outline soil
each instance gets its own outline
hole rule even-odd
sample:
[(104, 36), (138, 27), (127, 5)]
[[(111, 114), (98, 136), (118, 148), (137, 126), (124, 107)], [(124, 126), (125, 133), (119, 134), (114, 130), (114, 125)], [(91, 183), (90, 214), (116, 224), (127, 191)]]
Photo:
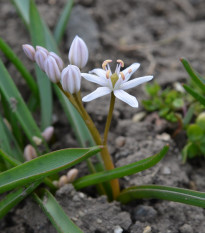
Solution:
[[(180, 57), (187, 57), (198, 72), (205, 74), (205, 47), (205, 2), (201, 0), (175, 0), (171, 1), (155, 0), (129, 0), (125, 1), (111, 0), (79, 0), (75, 3), (66, 32), (60, 47), (64, 61), (67, 61), (67, 53), (73, 37), (77, 34), (85, 40), (89, 48), (90, 54), (88, 66), (83, 70), (86, 72), (96, 67), (100, 67), (103, 61), (107, 59), (123, 59), (126, 67), (135, 62), (141, 63), (141, 67), (134, 76), (138, 77), (153, 73), (156, 81), (164, 87), (171, 86), (176, 82), (185, 82), (189, 79), (179, 60)], [(182, 165), (180, 149), (183, 145), (184, 137), (180, 136), (175, 140), (171, 137), (170, 124), (160, 118), (154, 113), (145, 116), (141, 121), (137, 120), (138, 114), (143, 112), (143, 108), (135, 109), (117, 100), (109, 138), (109, 147), (117, 167), (145, 158), (158, 152), (166, 144), (170, 144), (170, 150), (163, 160), (155, 166), (147, 170), (120, 180), (121, 188), (142, 184), (160, 184), (188, 188), (201, 191), (205, 191), (204, 173), (205, 163), (204, 159), (196, 159)], [(126, 205), (121, 205), (117, 202), (108, 203), (105, 197), (95, 197), (92, 190), (75, 191), (72, 185), (67, 185), (57, 191), (56, 198), (73, 221), (86, 233), (196, 233), (205, 233), (204, 209), (177, 203), (155, 200), (139, 200)], [(56, 231), (36, 203), (28, 198), (9, 213), (0, 223), (0, 233), (51, 233)], [(13, 49), (29, 69), (33, 72), (33, 65), (22, 52), (21, 45), (31, 42), (24, 26), (10, 2), (5, 0), (0, 2), (0, 35)], [(77, 143), (57, 100), (55, 100), (54, 111), (54, 122), (56, 142), (51, 146), (53, 150), (68, 147), (76, 147)], [(66, 0), (58, 1), (54, 0), (44, 1), (37, 1), (40, 12), (52, 31)], [(108, 109), (109, 97), (103, 97), (86, 104), (86, 108), (96, 123), (99, 130), (103, 129)], [(25, 99), (28, 97), (28, 91), (23, 80), (6, 58), (1, 56), (5, 64)], [(146, 97), (142, 85), (128, 92), (138, 97), (139, 102)], [(83, 81), (82, 86), (82, 96), (96, 89), (96, 85)], [(85, 162), (78, 166), (81, 175), (87, 172)]]

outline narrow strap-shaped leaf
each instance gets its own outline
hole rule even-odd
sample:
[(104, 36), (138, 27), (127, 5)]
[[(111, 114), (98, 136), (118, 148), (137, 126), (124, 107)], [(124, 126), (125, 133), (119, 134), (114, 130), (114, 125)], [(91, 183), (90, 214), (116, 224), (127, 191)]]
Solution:
[(205, 93), (205, 80), (201, 79), (203, 78), (199, 76), (193, 69), (189, 63), (185, 58), (182, 58), (181, 61), (184, 67), (191, 78), (201, 90)]
[(33, 137), (36, 136), (40, 138), (42, 138), (41, 133), (32, 116), (25, 103), (15, 85), (13, 81), (8, 72), (4, 66), (1, 60), (0, 61), (0, 92), (3, 93), (4, 97), (6, 98), (7, 102), (10, 106), (11, 110), (11, 113), (15, 115), (22, 127), (25, 133), (29, 139), (32, 144), (33, 144)]
[(30, 0), (11, 0), (11, 1), (14, 5), (19, 13), (19, 14), (21, 17), (26, 26), (28, 27), (29, 21), (29, 12)]
[(36, 194), (34, 194), (34, 197), (37, 202), (43, 210), (44, 212), (58, 232), (59, 233), (83, 233), (69, 218), (65, 213), (61, 206), (60, 206), (55, 198), (48, 190), (44, 190), (44, 194), (42, 199)]
[(11, 209), (19, 203), (32, 192), (39, 186), (42, 181), (43, 180), (38, 180), (27, 187), (25, 188), (20, 188), (15, 191), (14, 191), (10, 193), (4, 198), (0, 201), (0, 219), (6, 215)]
[(129, 188), (122, 191), (118, 197), (117, 200), (123, 203), (127, 203), (133, 200), (139, 199), (150, 198), (166, 200), (187, 204), (200, 207), (205, 208), (205, 193), (201, 192), (194, 191), (186, 189), (172, 187), (155, 185), (141, 185), (143, 186), (138, 186)]
[(60, 17), (54, 31), (54, 37), (57, 43), (58, 44), (59, 44), (61, 40), (63, 35), (66, 28), (67, 23), (69, 19), (73, 4), (73, 0), (68, 0), (67, 3), (64, 8), (61, 14), (60, 13)]
[(30, 89), (34, 95), (35, 98), (38, 98), (38, 90), (36, 82), (35, 83), (34, 79), (27, 69), (23, 64), (18, 58), (17, 56), (12, 50), (6, 42), (1, 38), (0, 39), (0, 48), (1, 50), (4, 54), (13, 64), (21, 74), (22, 76), (25, 80), (27, 84), (30, 88)]
[(6, 161), (13, 166), (16, 166), (21, 164), (21, 162), (20, 162), (6, 153), (1, 149), (0, 150), (0, 157), (1, 157)]
[(49, 153), (17, 166), (4, 172), (0, 173), (0, 193), (7, 191), (20, 186), (27, 185), (27, 184), (55, 173), (62, 170), (70, 167), (84, 160), (97, 153), (100, 150), (98, 146), (84, 149), (66, 149), (53, 152)]
[(23, 161), (22, 151), (20, 149), (15, 139), (10, 131), (5, 124), (1, 115), (0, 113), (0, 148), (1, 148), (9, 154), (11, 154), (15, 157), (14, 158), (21, 160), (19, 161)]
[(205, 106), (205, 98), (201, 95), (194, 91), (193, 89), (188, 86), (189, 85), (184, 84), (183, 86), (186, 91), (191, 95), (198, 101), (203, 105)]
[[(52, 98), (51, 83), (44, 72), (40, 70), (40, 68), (36, 65), (35, 70), (36, 68), (36, 74), (40, 97), (41, 111), (41, 128), (42, 130), (51, 125), (52, 117)], [(41, 19), (35, 4), (32, 0), (30, 2), (30, 33), (33, 45), (40, 45), (46, 47), (45, 35), (43, 23)]]
[(167, 152), (169, 147), (165, 146), (159, 153), (155, 155), (131, 164), (120, 167), (109, 171), (105, 171), (89, 175), (78, 179), (73, 183), (75, 188), (79, 189), (92, 185), (100, 183), (114, 179), (123, 177), (129, 175), (131, 175), (149, 168), (153, 166), (159, 162), (165, 155)]

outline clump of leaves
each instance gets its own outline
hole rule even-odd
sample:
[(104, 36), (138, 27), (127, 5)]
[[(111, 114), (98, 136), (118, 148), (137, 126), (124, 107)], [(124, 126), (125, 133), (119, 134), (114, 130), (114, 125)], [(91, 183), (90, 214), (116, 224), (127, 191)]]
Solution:
[[(200, 112), (204, 110), (205, 104), (205, 79), (193, 69), (189, 63), (186, 59), (182, 58), (181, 61), (183, 65), (190, 77), (192, 82), (193, 83), (189, 85), (185, 84), (183, 85), (185, 90), (193, 97), (195, 102), (198, 110), (195, 122), (191, 124), (187, 124), (185, 127), (188, 139), (187, 143), (184, 148), (183, 151), (183, 162), (186, 162), (187, 158), (193, 158), (197, 156), (204, 156), (205, 154), (205, 113)], [(195, 87), (194, 89), (192, 84), (194, 83)]]
[[(184, 96), (186, 95), (181, 91), (175, 90), (168, 87), (165, 89), (163, 91), (159, 84), (155, 83), (153, 84), (146, 84), (145, 88), (146, 92), (149, 96), (149, 100), (143, 100), (142, 103), (144, 107), (146, 110), (151, 112), (156, 111), (158, 112), (159, 116), (171, 122), (176, 122), (178, 121), (179, 113), (181, 116), (181, 112), (182, 112), (185, 105)], [(176, 84), (179, 85), (181, 84)]]

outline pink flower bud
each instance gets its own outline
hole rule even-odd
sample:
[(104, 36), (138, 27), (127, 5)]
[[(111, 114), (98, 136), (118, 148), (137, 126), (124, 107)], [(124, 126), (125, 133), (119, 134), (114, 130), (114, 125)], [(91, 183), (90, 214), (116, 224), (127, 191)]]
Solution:
[(35, 61), (35, 51), (34, 47), (28, 44), (23, 44), (25, 45), (22, 45), (23, 50), (26, 55), (30, 60)]
[(37, 154), (35, 148), (31, 145), (30, 144), (26, 146), (24, 150), (24, 157), (26, 161), (29, 161), (37, 157)]
[(45, 61), (44, 66), (45, 71), (50, 80), (54, 83), (58, 83), (60, 80), (61, 76), (61, 72), (57, 63), (55, 59), (56, 58), (54, 58), (50, 55), (48, 55)]
[(72, 183), (76, 178), (78, 174), (78, 169), (74, 168), (72, 169), (67, 172), (67, 175), (68, 183)]
[(87, 46), (83, 40), (80, 37), (76, 36), (73, 41), (70, 48), (68, 56), (69, 60), (72, 65), (76, 65), (77, 66), (81, 69), (82, 68), (87, 64), (88, 58), (88, 50)]
[(60, 177), (58, 184), (59, 187), (63, 187), (64, 185), (68, 183), (68, 179), (66, 175), (64, 175)]
[(47, 55), (46, 51), (43, 50), (45, 49), (37, 49), (36, 53), (35, 54), (35, 60), (38, 65), (42, 71), (45, 71), (44, 64), (45, 61), (48, 55)]
[(53, 57), (55, 59), (58, 66), (61, 72), (63, 70), (64, 66), (64, 64), (62, 60), (57, 54), (53, 52), (49, 52), (49, 55)]
[(54, 127), (52, 126), (50, 126), (46, 128), (42, 133), (42, 137), (48, 142), (51, 138), (54, 132)]
[(47, 49), (41, 46), (36, 46), (36, 51), (40, 50), (44, 51), (48, 56), (48, 52), (49, 53)]
[(61, 76), (62, 86), (64, 90), (72, 94), (76, 93), (80, 90), (81, 84), (81, 75), (80, 71), (78, 67), (73, 65), (69, 65), (65, 68), (64, 68), (61, 74)]

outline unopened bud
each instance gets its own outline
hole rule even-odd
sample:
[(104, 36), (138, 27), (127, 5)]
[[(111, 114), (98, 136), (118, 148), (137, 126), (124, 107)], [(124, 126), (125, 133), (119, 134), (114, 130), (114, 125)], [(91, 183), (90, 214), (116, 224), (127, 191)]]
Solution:
[(87, 64), (88, 58), (88, 50), (87, 46), (83, 40), (80, 37), (76, 36), (75, 37), (71, 45), (68, 56), (69, 60), (72, 65), (76, 65), (77, 66), (81, 69), (82, 68)]
[(42, 71), (45, 71), (44, 64), (47, 57), (48, 56), (46, 52), (42, 49), (38, 49), (35, 54), (35, 60), (38, 65)]
[(61, 76), (62, 86), (64, 90), (72, 94), (76, 93), (80, 90), (81, 84), (81, 75), (80, 71), (78, 67), (73, 65), (69, 65), (62, 71)]
[(26, 161), (29, 161), (37, 157), (37, 154), (35, 148), (31, 145), (30, 144), (26, 146), (24, 150), (24, 157)]
[(55, 180), (52, 182), (55, 187), (59, 187), (59, 182), (56, 180)]
[(72, 183), (76, 178), (78, 174), (78, 169), (74, 168), (70, 170), (67, 172), (67, 178), (69, 183)]
[(61, 76), (61, 72), (58, 66), (56, 61), (53, 57), (49, 55), (45, 61), (44, 65), (45, 71), (51, 82), (52, 81), (54, 83), (58, 83), (60, 80)]
[(54, 132), (54, 127), (52, 126), (47, 127), (42, 133), (42, 136), (45, 140), (46, 141), (48, 142), (51, 138)]
[(23, 44), (25, 45), (22, 45), (23, 50), (26, 55), (30, 60), (35, 61), (35, 51), (34, 47), (28, 44)]
[(39, 51), (40, 50), (44, 52), (48, 55), (49, 53), (47, 49), (41, 46), (36, 46), (36, 51)]
[(55, 59), (60, 71), (62, 71), (64, 67), (64, 64), (62, 60), (57, 54), (53, 52), (49, 52), (49, 55), (53, 57)]
[(58, 183), (59, 187), (61, 187), (68, 183), (68, 179), (66, 175), (62, 175), (64, 176), (61, 176)]
[(42, 139), (36, 136), (33, 136), (32, 138), (35, 144), (38, 146), (42, 144)]

